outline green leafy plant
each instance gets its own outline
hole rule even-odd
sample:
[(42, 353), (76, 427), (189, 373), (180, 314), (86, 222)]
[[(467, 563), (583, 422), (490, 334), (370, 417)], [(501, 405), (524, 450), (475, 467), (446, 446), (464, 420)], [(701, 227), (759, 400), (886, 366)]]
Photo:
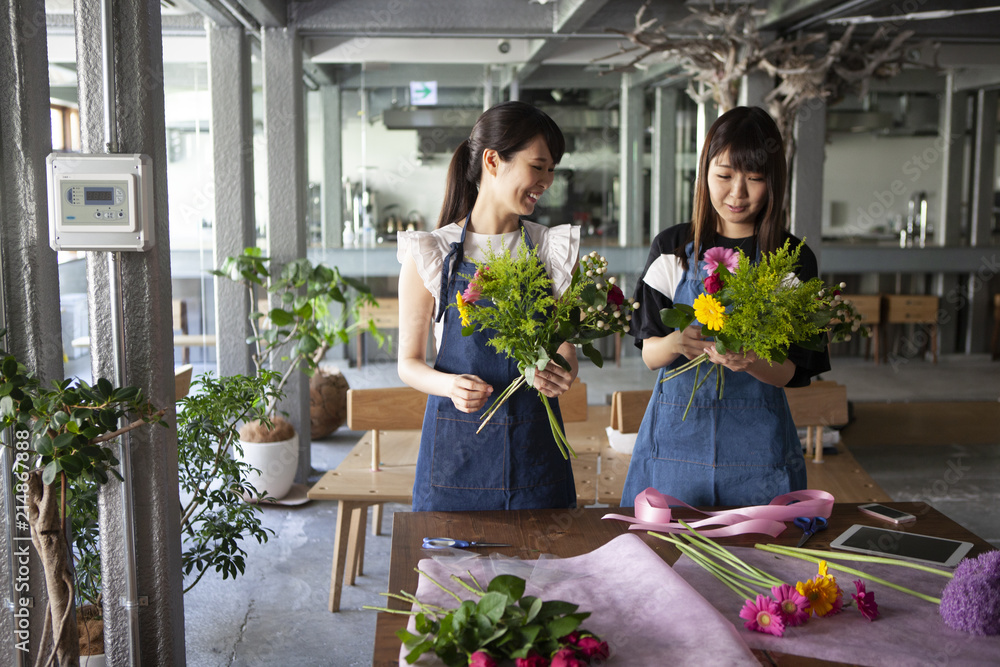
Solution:
[[(629, 331), (632, 311), (637, 305), (625, 297), (613, 278), (601, 279), (607, 273), (607, 261), (595, 252), (585, 255), (573, 273), (570, 285), (558, 299), (552, 293), (552, 282), (537, 255), (537, 249), (529, 247), (523, 239), (515, 255), (488, 247), (465, 293), (456, 294), (454, 305), (458, 308), (463, 326), (463, 335), (470, 335), (478, 329), (490, 331), (491, 337), (487, 344), (516, 362), (521, 374), (497, 398), (481, 419), (484, 426), (504, 402), (523, 385), (532, 386), (535, 374), (553, 361), (568, 370), (571, 365), (557, 351), (565, 341), (581, 348), (584, 354), (600, 368), (603, 364), (602, 354), (593, 346), (593, 340)], [(539, 393), (548, 414), (551, 430), (563, 456), (575, 455), (555, 417), (547, 397)]]
[[(92, 385), (73, 379), (53, 382), (46, 390), (14, 356), (0, 349), (0, 428), (13, 428), (14, 441), (6, 444), (14, 450), (15, 467), (13, 471), (18, 505), (25, 506), (33, 544), (42, 563), (48, 597), (45, 636), (51, 638), (50, 656), (60, 664), (74, 664), (79, 654), (77, 626), (69, 621), (74, 604), (76, 581), (71, 565), (65, 528), (71, 486), (77, 483), (104, 484), (112, 475), (122, 479), (115, 467), (120, 463), (108, 445), (121, 435), (149, 423), (161, 423), (164, 412), (153, 407), (136, 387), (116, 387), (103, 377)], [(82, 499), (81, 521), (92, 515), (93, 500)]]
[[(287, 263), (277, 270), (259, 248), (251, 247), (244, 250), (243, 254), (228, 258), (212, 274), (242, 284), (249, 300), (252, 334), (247, 341), (253, 348), (252, 357), (258, 375), (269, 366), (274, 358), (285, 359), (289, 363), (283, 373), (272, 375), (279, 393), (296, 371), (300, 369), (312, 377), (329, 348), (338, 342), (347, 343), (351, 335), (363, 328), (382, 346), (386, 339), (372, 321), (359, 322), (362, 307), (378, 305), (370, 290), (363, 282), (341, 274), (337, 268), (312, 264), (308, 259), (300, 258)], [(258, 299), (269, 296), (280, 304), (271, 308), (265, 313), (258, 310)], [(265, 415), (272, 420), (276, 417), (276, 401), (272, 398), (266, 405)], [(333, 315), (334, 304), (339, 305), (339, 314)]]
[(525, 595), (526, 581), (514, 575), (501, 575), (492, 579), (485, 590), (470, 572), (471, 585), (455, 574), (450, 578), (479, 600), (464, 600), (456, 593), (432, 578), (425, 572), (417, 571), (458, 601), (458, 607), (450, 610), (420, 602), (414, 594), (405, 593), (383, 595), (408, 602), (419, 610), (404, 611), (368, 606), (363, 608), (414, 616), (416, 634), (403, 629), (396, 632), (407, 650), (406, 661), (412, 665), (423, 653), (432, 652), (450, 667), (495, 664), (495, 660), (512, 659), (530, 660), (535, 656), (546, 659), (540, 664), (548, 664), (548, 658), (561, 652), (582, 662), (594, 657), (607, 659), (609, 652), (606, 644), (579, 626), (591, 613), (578, 611), (578, 605), (558, 600), (544, 601), (537, 597)]

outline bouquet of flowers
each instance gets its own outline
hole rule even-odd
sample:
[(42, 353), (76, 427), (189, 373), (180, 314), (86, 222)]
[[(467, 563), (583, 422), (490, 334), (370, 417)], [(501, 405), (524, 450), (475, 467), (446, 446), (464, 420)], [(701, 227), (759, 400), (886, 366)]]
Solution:
[(408, 652), (405, 659), (408, 664), (416, 662), (423, 653), (432, 652), (450, 667), (496, 667), (501, 663), (513, 660), (516, 667), (585, 667), (593, 659), (602, 661), (610, 656), (609, 644), (579, 626), (591, 613), (578, 611), (578, 605), (558, 600), (545, 601), (525, 594), (526, 580), (514, 575), (501, 575), (492, 579), (485, 590), (470, 572), (471, 585), (456, 575), (450, 578), (479, 600), (466, 600), (421, 570), (417, 571), (456, 600), (459, 606), (451, 610), (420, 602), (415, 595), (407, 593), (383, 595), (410, 603), (419, 610), (405, 611), (369, 606), (363, 608), (414, 616), (417, 635), (404, 629), (396, 632)]
[[(743, 252), (718, 247), (707, 250), (703, 259), (708, 275), (703, 284), (704, 291), (695, 300), (693, 306), (678, 304), (660, 311), (662, 322), (669, 327), (682, 330), (697, 320), (702, 326), (705, 337), (714, 337), (716, 350), (721, 354), (741, 351), (754, 354), (770, 363), (784, 363), (791, 345), (822, 352), (827, 342), (849, 341), (854, 332), (866, 337), (871, 333), (861, 323), (861, 317), (853, 305), (843, 300), (840, 290), (845, 285), (830, 287), (817, 278), (802, 282), (794, 274), (802, 246), (791, 249), (787, 240), (785, 245), (754, 264)], [(722, 399), (724, 388), (724, 374), (720, 366), (712, 366), (702, 379), (700, 365), (709, 359), (707, 354), (703, 354), (668, 373), (663, 382), (693, 369), (697, 370), (691, 398), (715, 371), (718, 396)]]
[[(490, 346), (516, 361), (520, 374), (496, 399), (482, 417), (484, 426), (505, 401), (523, 385), (532, 386), (535, 374), (552, 361), (567, 369), (570, 365), (557, 351), (562, 343), (569, 342), (580, 347), (585, 355), (600, 368), (604, 359), (592, 343), (596, 339), (629, 332), (632, 311), (639, 305), (624, 295), (613, 277), (604, 278), (607, 271), (607, 261), (595, 252), (585, 255), (574, 270), (570, 285), (560, 297), (552, 296), (552, 283), (534, 249), (529, 249), (523, 241), (514, 255), (487, 247), (484, 262), (477, 262), (477, 269), (464, 293), (456, 293), (454, 305), (460, 312), (464, 335), (470, 335), (478, 329), (491, 331)], [(538, 393), (547, 411), (553, 435), (564, 457), (574, 453), (553, 412), (547, 397)]]

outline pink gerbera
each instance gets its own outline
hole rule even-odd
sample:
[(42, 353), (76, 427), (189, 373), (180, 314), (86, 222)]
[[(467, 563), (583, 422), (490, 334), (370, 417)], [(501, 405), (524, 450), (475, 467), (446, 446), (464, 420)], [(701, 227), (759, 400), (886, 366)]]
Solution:
[(735, 250), (719, 247), (713, 247), (705, 252), (704, 257), (704, 267), (709, 274), (715, 273), (718, 269), (720, 265), (724, 265), (731, 273), (735, 273), (739, 262), (739, 255)]
[(858, 592), (852, 595), (858, 609), (867, 620), (872, 621), (879, 617), (879, 613), (877, 603), (875, 602), (874, 593), (867, 592), (863, 580), (855, 580), (854, 583)]
[(783, 584), (779, 586), (772, 587), (771, 591), (781, 612), (782, 618), (787, 628), (801, 625), (809, 619), (811, 610), (808, 599), (797, 591), (794, 586)]
[(774, 635), (779, 637), (783, 636), (785, 625), (781, 613), (781, 609), (778, 604), (768, 596), (758, 594), (755, 602), (748, 599), (738, 615), (746, 621), (744, 624), (747, 629)]

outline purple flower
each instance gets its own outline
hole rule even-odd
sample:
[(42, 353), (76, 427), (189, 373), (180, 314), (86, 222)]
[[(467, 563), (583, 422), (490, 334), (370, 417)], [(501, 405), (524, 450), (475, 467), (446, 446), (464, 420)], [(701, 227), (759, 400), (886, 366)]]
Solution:
[(851, 595), (859, 610), (867, 620), (872, 621), (879, 617), (879, 613), (877, 603), (875, 602), (874, 593), (867, 592), (863, 581), (859, 580), (853, 582), (858, 592)]
[(810, 618), (811, 610), (808, 599), (797, 591), (795, 587), (787, 584), (780, 585), (771, 588), (772, 594), (780, 610), (781, 616), (787, 627), (795, 627), (803, 624)]
[(963, 560), (955, 570), (953, 579), (945, 586), (941, 596), (940, 613), (947, 625), (954, 629), (978, 635), (1000, 635), (1000, 551), (994, 550), (983, 554), (977, 558)]
[(778, 604), (768, 596), (758, 594), (755, 601), (748, 599), (738, 615), (745, 620), (744, 625), (747, 629), (774, 635), (779, 637), (783, 636), (785, 625), (781, 615), (781, 610)]
[(739, 255), (735, 250), (719, 247), (715, 247), (706, 251), (704, 255), (704, 267), (709, 274), (715, 273), (718, 269), (720, 265), (724, 265), (731, 273), (735, 273), (739, 262)]

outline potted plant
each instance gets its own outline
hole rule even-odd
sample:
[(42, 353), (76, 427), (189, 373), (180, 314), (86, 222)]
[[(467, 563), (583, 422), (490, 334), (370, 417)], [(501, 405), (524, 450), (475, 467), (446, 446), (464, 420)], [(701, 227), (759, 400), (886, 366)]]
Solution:
[[(184, 592), (189, 592), (210, 569), (221, 572), (224, 580), (244, 573), (246, 553), (242, 541), (252, 537), (263, 544), (273, 532), (260, 524), (261, 509), (257, 504), (243, 502), (243, 498), (263, 499), (246, 481), (253, 471), (248, 464), (230, 454), (240, 448), (238, 425), (248, 419), (266, 420), (260, 398), (271, 398), (276, 385), (274, 374), (265, 370), (258, 377), (238, 376), (216, 378), (210, 374), (200, 375), (191, 386), (198, 391), (179, 399), (177, 415), (178, 451), (178, 471), (181, 499), (182, 569), (186, 580)], [(81, 666), (103, 667), (103, 623), (101, 619), (101, 573), (97, 502), (98, 484), (79, 477), (68, 488), (67, 499), (72, 508), (73, 546), (76, 576), (77, 625), (80, 641)]]
[[(95, 485), (107, 483), (111, 474), (121, 478), (115, 467), (119, 462), (106, 444), (124, 433), (151, 423), (162, 423), (163, 410), (156, 410), (136, 387), (116, 387), (103, 377), (93, 385), (71, 379), (54, 383), (46, 390), (14, 356), (0, 349), (0, 427), (12, 428), (15, 465), (13, 472), (18, 505), (25, 506), (33, 545), (42, 564), (48, 600), (45, 636), (51, 637), (52, 645), (43, 647), (59, 665), (76, 664), (79, 657), (78, 629), (73, 619), (76, 578), (70, 561), (66, 525), (72, 499), (69, 490), (75, 483), (88, 481)], [(80, 518), (96, 509), (96, 498), (81, 500)], [(130, 421), (124, 426), (119, 425), (126, 416)]]
[[(263, 420), (249, 420), (241, 429), (243, 455), (245, 460), (260, 471), (259, 477), (249, 480), (253, 487), (273, 498), (281, 499), (290, 489), (297, 466), (298, 443), (294, 428), (277, 413), (277, 397), (293, 374), (300, 370), (313, 377), (327, 351), (338, 342), (348, 343), (351, 334), (364, 326), (381, 346), (385, 340), (372, 321), (360, 322), (359, 317), (362, 307), (378, 305), (368, 287), (362, 282), (340, 274), (338, 269), (312, 263), (304, 258), (294, 260), (275, 270), (259, 248), (247, 248), (241, 255), (227, 258), (213, 274), (243, 284), (250, 306), (252, 359), (258, 376), (278, 357), (288, 362), (283, 372), (275, 374), (276, 382), (274, 394), (266, 402)], [(263, 312), (257, 310), (258, 299), (267, 296), (279, 304)], [(346, 401), (346, 381), (342, 385), (342, 400)], [(334, 312), (334, 304), (339, 305), (339, 312)]]

